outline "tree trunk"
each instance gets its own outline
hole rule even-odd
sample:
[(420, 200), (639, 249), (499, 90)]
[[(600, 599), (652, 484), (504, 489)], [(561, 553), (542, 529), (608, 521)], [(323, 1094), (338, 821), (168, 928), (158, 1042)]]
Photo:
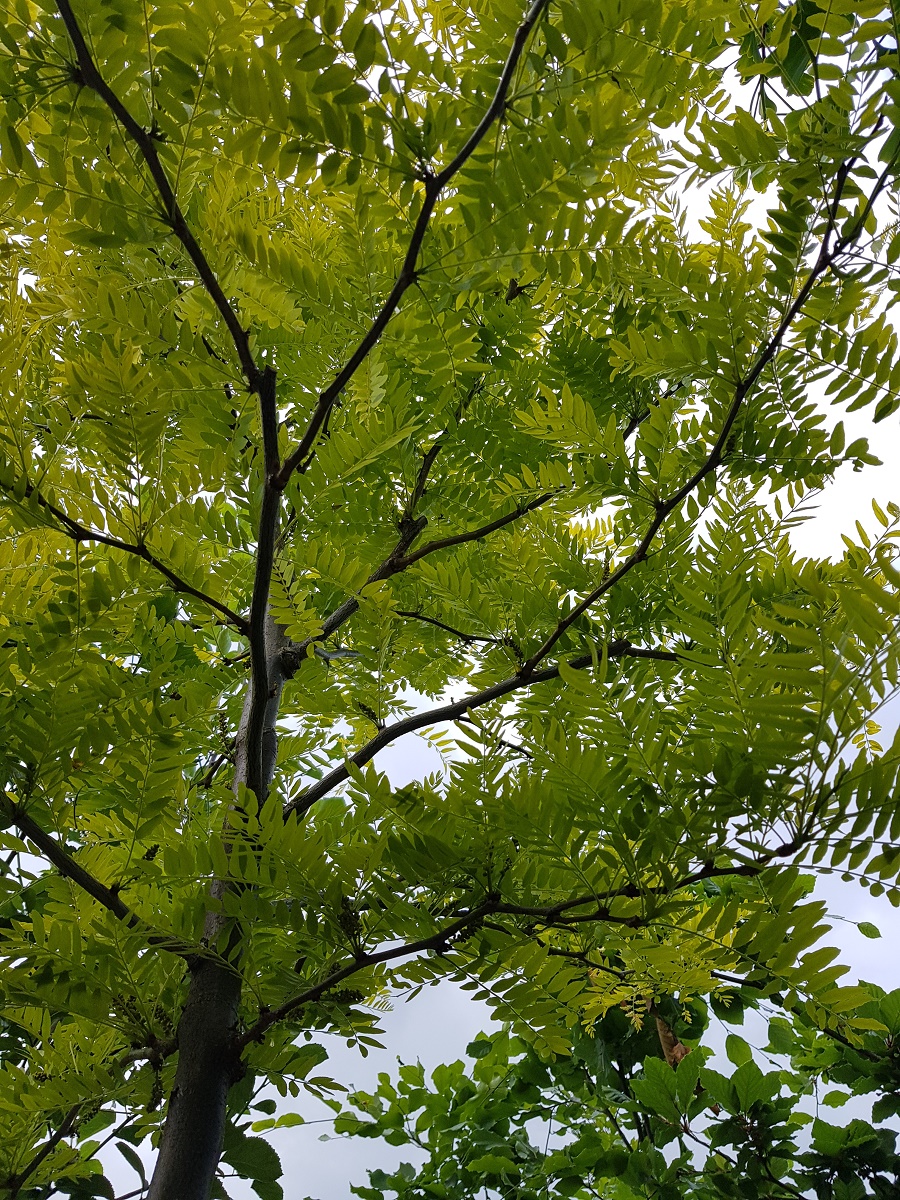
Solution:
[[(246, 933), (234, 918), (223, 915), (217, 903), (205, 918), (203, 942), (219, 952), (217, 959), (198, 957), (192, 965), (187, 998), (177, 1029), (178, 1059), (174, 1084), (168, 1103), (160, 1148), (147, 1200), (207, 1200), (221, 1154), (229, 1089), (243, 1074), (242, 1062), (233, 1042), (238, 1025), (242, 982), (240, 964)], [(266, 623), (266, 664), (269, 683), (261, 745), (262, 775), (267, 790), (274, 775), (277, 750), (276, 724), (284, 678), (282, 655), (288, 640), (268, 615)], [(249, 682), (236, 744), (235, 795), (251, 776), (250, 760), (255, 750), (248, 745), (248, 729), (254, 688)], [(217, 879), (210, 888), (211, 900), (219, 902), (234, 885)], [(256, 797), (258, 805), (264, 803), (265, 794)]]
[(178, 1060), (175, 1081), (169, 1101), (158, 1158), (151, 1182), (148, 1200), (207, 1200), (221, 1154), (228, 1091), (239, 1075), (239, 1061), (232, 1042), (237, 1023), (242, 981), (238, 970), (230, 971), (215, 961), (198, 960), (192, 969), (187, 1001), (177, 1028)]

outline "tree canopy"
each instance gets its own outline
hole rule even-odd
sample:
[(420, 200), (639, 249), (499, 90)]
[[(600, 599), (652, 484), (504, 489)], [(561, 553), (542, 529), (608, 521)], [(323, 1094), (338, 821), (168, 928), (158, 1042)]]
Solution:
[[(897, 10), (883, 0), (390, 0), (160, 0), (6, 0), (0, 31), (0, 397), (0, 718), (3, 728), (0, 1100), (0, 1189), (17, 1198), (114, 1196), (101, 1164), (113, 1140), (150, 1200), (206, 1200), (242, 1177), (266, 1200), (283, 1195), (266, 1129), (300, 1120), (306, 1093), (332, 1102), (338, 1132), (421, 1143), (426, 1165), (373, 1175), (360, 1196), (735, 1197), (895, 1195), (900, 1165), (887, 1119), (900, 1110), (900, 998), (873, 985), (845, 986), (812, 879), (829, 870), (900, 903), (899, 743), (878, 744), (878, 713), (900, 687), (900, 506), (875, 507), (837, 561), (798, 557), (789, 532), (835, 472), (878, 462), (822, 401), (885, 422), (900, 408), (900, 364), (889, 305), (897, 289)], [(475, 1070), (447, 1065), (430, 1082), (414, 1067), (349, 1100), (321, 1068), (325, 1033), (376, 1045), (379, 1003), (451, 978), (492, 1007), (499, 1025), (471, 1046)], [(710, 1011), (731, 1020), (747, 1009), (766, 1013), (774, 1069), (733, 1034), (730, 1078), (710, 1068), (703, 1039)], [(802, 1098), (824, 1080), (878, 1097), (872, 1120), (806, 1125)], [(417, 734), (443, 755), (443, 769), (399, 787), (380, 770), (378, 752)], [(564, 1140), (544, 1153), (526, 1126), (552, 1116)], [(151, 1182), (135, 1147), (157, 1151)]]

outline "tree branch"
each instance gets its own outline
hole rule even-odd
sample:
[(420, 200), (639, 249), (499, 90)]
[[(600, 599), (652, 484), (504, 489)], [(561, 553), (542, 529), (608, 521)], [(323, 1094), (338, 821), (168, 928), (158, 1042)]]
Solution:
[[(509, 693), (557, 678), (561, 668), (557, 665), (529, 673), (527, 678), (520, 673), (455, 702), (412, 715), (384, 729), (345, 762), (335, 768), (307, 790), (292, 798), (284, 808), (285, 817), (294, 811), (302, 815), (315, 803), (350, 776), (350, 767), (362, 767), (388, 745), (409, 733), (443, 722), (454, 720)], [(671, 662), (678, 661), (680, 656), (673, 652), (636, 647), (623, 638), (605, 647), (606, 658), (634, 657)], [(592, 667), (597, 659), (588, 653), (568, 661), (567, 666), (575, 671)]]
[(144, 543), (130, 543), (84, 525), (47, 500), (34, 485), (26, 484), (25, 495), (47, 511), (58, 523), (55, 529), (78, 542), (95, 542), (138, 557), (152, 567), (165, 578), (176, 592), (193, 596), (221, 615), (244, 636), (249, 632), (249, 622), (228, 606), (195, 587), (179, 576), (152, 553)]
[[(647, 887), (630, 884), (604, 892), (586, 894), (560, 901), (553, 905), (544, 907), (517, 906), (512, 914), (534, 918), (551, 923), (557, 922), (573, 909), (594, 905), (598, 911), (606, 911), (606, 902), (618, 899), (638, 899), (645, 896), (672, 893), (707, 879), (738, 876), (753, 877), (763, 869), (766, 863), (762, 860), (758, 865), (743, 863), (718, 867), (709, 863), (672, 884)], [(594, 915), (574, 917), (575, 924), (585, 920), (598, 919)]]
[(433, 552), (481, 539), (513, 522), (522, 516), (535, 510), (559, 494), (558, 490), (542, 495), (509, 513), (477, 529), (450, 536), (446, 538), (432, 541), (410, 554), (395, 560), (392, 573), (400, 572)]
[[(432, 553), (458, 545), (479, 540), (508, 525), (554, 498), (559, 491), (547, 493), (480, 528), (431, 542), (407, 556), (406, 551), (424, 529), (426, 522), (424, 517), (413, 519), (410, 504), (401, 518), (401, 535), (396, 546), (377, 568), (366, 579), (363, 588), (373, 583), (391, 578)], [(285, 651), (284, 664), (286, 673), (293, 674), (306, 656), (309, 646), (330, 636), (359, 609), (359, 600), (354, 596), (347, 599), (324, 620), (321, 631), (299, 643), (294, 643)], [(405, 612), (399, 615), (410, 617), (419, 615)], [(421, 618), (437, 625), (441, 624), (429, 618)], [(449, 627), (442, 626), (451, 632), (464, 637)], [(497, 641), (488, 638), (468, 640)]]
[(433, 444), (425, 454), (412, 492), (404, 510), (404, 515), (410, 518), (414, 517), (415, 509), (424, 495), (428, 478), (432, 467), (438, 456), (442, 447), (442, 434)]
[(244, 726), (246, 742), (246, 783), (262, 806), (270, 783), (264, 764), (263, 744), (267, 713), (274, 695), (273, 685), (280, 694), (280, 688), (270, 676), (267, 630), (269, 622), (269, 596), (276, 549), (281, 493), (274, 482), (279, 466), (276, 397), (276, 376), (273, 368), (267, 367), (262, 374), (259, 392), (266, 474), (260, 514), (254, 581), (248, 632), (250, 647), (251, 681), (249, 705)]
[(72, 1132), (82, 1106), (79, 1102), (69, 1110), (59, 1127), (53, 1132), (41, 1148), (26, 1166), (19, 1172), (7, 1179), (4, 1190), (9, 1189), (10, 1200), (18, 1195), (23, 1185), (61, 1141)]
[[(594, 896), (572, 898), (543, 908), (505, 903), (499, 896), (491, 895), (472, 909), (457, 916), (452, 922), (428, 936), (372, 953), (360, 952), (353, 960), (334, 970), (322, 980), (275, 1008), (261, 1011), (258, 1020), (237, 1039), (237, 1047), (242, 1051), (254, 1041), (260, 1041), (270, 1027), (305, 1005), (317, 1001), (330, 990), (356, 973), (367, 968), (429, 951), (446, 953), (452, 941), (469, 932), (472, 926), (482, 926), (491, 915), (523, 916), (551, 924), (558, 921), (561, 914), (572, 908), (590, 903), (595, 906), (595, 912), (571, 919), (581, 921), (612, 922), (636, 928), (645, 923), (642, 917), (616, 917)], [(701, 879), (724, 875), (746, 875), (751, 872), (747, 866), (721, 867), (707, 864), (698, 871), (675, 882), (663, 890), (674, 893)], [(608, 899), (623, 898), (626, 894), (623, 890), (603, 894)]]
[(141, 1062), (149, 1062), (157, 1069), (162, 1065), (164, 1061), (176, 1053), (178, 1049), (177, 1041), (173, 1038), (165, 1041), (132, 1049), (119, 1057), (116, 1061), (121, 1068)]
[(774, 358), (781, 346), (784, 338), (817, 283), (858, 235), (866, 216), (886, 183), (893, 161), (879, 178), (861, 217), (852, 230), (836, 241), (831, 249), (828, 244), (835, 224), (837, 210), (851, 164), (842, 164), (837, 176), (835, 195), (829, 208), (826, 231), (817, 257), (797, 295), (747, 373), (736, 385), (734, 395), (716, 440), (703, 463), (684, 484), (665, 500), (657, 500), (655, 514), (638, 546), (627, 559), (563, 619), (535, 653), (523, 665), (521, 672), (526, 677), (544, 660), (567, 630), (605, 594), (638, 564), (645, 559), (650, 546), (669, 515), (692, 493), (707, 476), (716, 471), (721, 464), (727, 442), (745, 401), (765, 369)]
[(660, 402), (669, 398), (680, 390), (684, 385), (684, 381), (680, 380), (670, 386), (659, 396), (650, 402), (649, 406), (642, 411), (632, 415), (623, 433), (623, 440), (627, 441), (650, 415), (652, 411)]
[(187, 253), (196, 271), (217, 309), (233, 341), (243, 373), (252, 391), (258, 390), (262, 376), (249, 349), (248, 333), (241, 325), (238, 315), (226, 297), (208, 260), (188, 225), (158, 154), (153, 132), (143, 128), (99, 73), (69, 0), (57, 0), (57, 7), (75, 51), (77, 67), (74, 81), (91, 89), (106, 105), (136, 146), (148, 168), (162, 206), (163, 217)]
[(408, 619), (414, 619), (435, 627), (461, 640), (467, 644), (478, 642), (500, 645), (503, 640), (498, 637), (483, 635), (468, 634), (430, 616), (417, 612), (405, 610), (396, 610), (396, 615)]
[(191, 786), (203, 789), (207, 789), (211, 787), (219, 770), (226, 762), (230, 761), (230, 755), (224, 752), (214, 756), (203, 776), (198, 782), (192, 782)]
[(199, 948), (164, 934), (156, 933), (131, 909), (126, 905), (117, 892), (103, 884), (77, 863), (73, 857), (31, 817), (14, 804), (5, 794), (0, 793), (0, 817), (6, 822), (15, 826), (23, 836), (30, 840), (61, 874), (73, 882), (127, 927), (142, 934), (148, 945), (166, 950), (180, 957), (188, 959), (198, 956)]
[(462, 148), (446, 167), (436, 174), (430, 172), (424, 176), (424, 196), (400, 271), (389, 294), (359, 345), (343, 367), (319, 397), (302, 438), (285, 461), (278, 478), (279, 487), (284, 489), (295, 470), (303, 472), (310, 461), (316, 439), (341, 392), (377, 342), (408, 288), (417, 280), (416, 265), (431, 217), (443, 190), (469, 159), (503, 111), (515, 72), (533, 27), (548, 5), (549, 0), (534, 0), (516, 32), (491, 103), (479, 123)]
[(431, 950), (445, 953), (452, 939), (465, 931), (471, 925), (479, 922), (493, 910), (489, 901), (469, 912), (435, 933), (412, 942), (373, 953), (361, 953), (351, 962), (335, 970), (323, 980), (274, 1009), (263, 1011), (256, 1023), (245, 1031), (236, 1042), (241, 1052), (247, 1045), (260, 1040), (269, 1028), (303, 1006), (319, 999), (326, 993), (354, 974), (370, 967)]

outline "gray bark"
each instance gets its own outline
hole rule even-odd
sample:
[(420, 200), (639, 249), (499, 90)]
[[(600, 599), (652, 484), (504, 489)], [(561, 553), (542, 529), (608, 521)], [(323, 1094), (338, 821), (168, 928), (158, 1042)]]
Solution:
[[(147, 1200), (207, 1200), (222, 1151), (228, 1091), (244, 1072), (234, 1038), (238, 1030), (242, 980), (239, 966), (247, 933), (235, 919), (220, 913), (218, 902), (234, 885), (217, 879), (209, 890), (214, 906), (206, 915), (203, 942), (219, 953), (216, 958), (197, 957), (191, 967), (187, 999), (177, 1029), (178, 1058), (174, 1085), (168, 1103), (161, 1144)], [(269, 616), (266, 623), (266, 655), (268, 686), (262, 742), (262, 776), (267, 789), (274, 776), (277, 753), (276, 723), (285, 676), (282, 659), (288, 640)], [(250, 774), (247, 732), (252, 701), (252, 681), (248, 688), (236, 742), (235, 803), (239, 803), (238, 786), (246, 783)]]

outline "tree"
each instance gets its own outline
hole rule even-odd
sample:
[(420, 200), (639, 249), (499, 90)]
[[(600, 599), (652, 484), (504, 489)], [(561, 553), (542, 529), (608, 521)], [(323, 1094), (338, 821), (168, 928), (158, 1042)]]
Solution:
[[(365, 2), (194, 0), (193, 4), (16, 0), (1, 28), (0, 204), (5, 225), (2, 376), (4, 961), (0, 1173), (10, 1196), (113, 1195), (97, 1157), (102, 1129), (144, 1179), (134, 1145), (158, 1145), (151, 1200), (206, 1200), (223, 1162), (267, 1200), (280, 1195), (278, 1157), (247, 1121), (272, 1107), (260, 1088), (330, 1095), (317, 1033), (336, 1030), (364, 1047), (378, 1037), (373, 1000), (453, 977), (493, 1004), (538, 1087), (620, 1012), (656, 1020), (669, 1060), (644, 1069), (644, 1087), (712, 1088), (664, 1012), (756, 997), (778, 1004), (798, 1054), (807, 1038), (891, 1065), (891, 1028), (869, 989), (841, 987), (801, 865), (845, 871), (897, 899), (896, 751), (874, 743), (874, 716), (898, 686), (896, 506), (837, 563), (797, 559), (786, 536), (808, 496), (844, 465), (874, 463), (866, 442), (829, 428), (808, 388), (883, 421), (900, 407), (897, 341), (883, 303), (895, 287), (896, 39), (880, 3), (533, 0)], [(446, 756), (444, 772), (395, 788), (378, 769), (378, 751), (418, 732)], [(707, 189), (702, 234), (685, 223), (684, 185)], [(596, 1103), (576, 1088), (571, 1127), (596, 1119)]]
[[(338, 1132), (419, 1147), (426, 1159), (418, 1170), (405, 1163), (395, 1172), (369, 1171), (369, 1186), (352, 1189), (364, 1200), (499, 1194), (525, 1198), (600, 1197), (785, 1197), (894, 1196), (900, 1171), (894, 1131), (881, 1123), (898, 1109), (897, 1053), (885, 1054), (884, 1028), (897, 1040), (900, 992), (874, 999), (864, 1011), (873, 1026), (855, 1048), (774, 1016), (762, 1058), (743, 1037), (730, 1033), (726, 1046), (734, 1070), (729, 1078), (710, 1067), (700, 1046), (674, 1064), (660, 1053), (658, 1029), (682, 1026), (693, 1040), (705, 1030), (707, 1014), (702, 1003), (683, 1013), (670, 1000), (657, 1008), (658, 1018), (637, 1029), (619, 1009), (609, 1010), (589, 1036), (575, 1036), (572, 1055), (545, 1063), (523, 1041), (501, 1033), (470, 1044), (475, 1069), (458, 1062), (439, 1067), (429, 1085), (420, 1066), (404, 1066), (394, 1085), (383, 1074), (375, 1094), (350, 1094), (351, 1106), (335, 1122)], [(838, 1107), (871, 1090), (880, 1090), (873, 1121), (852, 1114), (838, 1125), (803, 1110), (798, 1102), (824, 1078), (843, 1085), (820, 1095), (824, 1107)], [(740, 1020), (740, 1006), (725, 1015)]]

